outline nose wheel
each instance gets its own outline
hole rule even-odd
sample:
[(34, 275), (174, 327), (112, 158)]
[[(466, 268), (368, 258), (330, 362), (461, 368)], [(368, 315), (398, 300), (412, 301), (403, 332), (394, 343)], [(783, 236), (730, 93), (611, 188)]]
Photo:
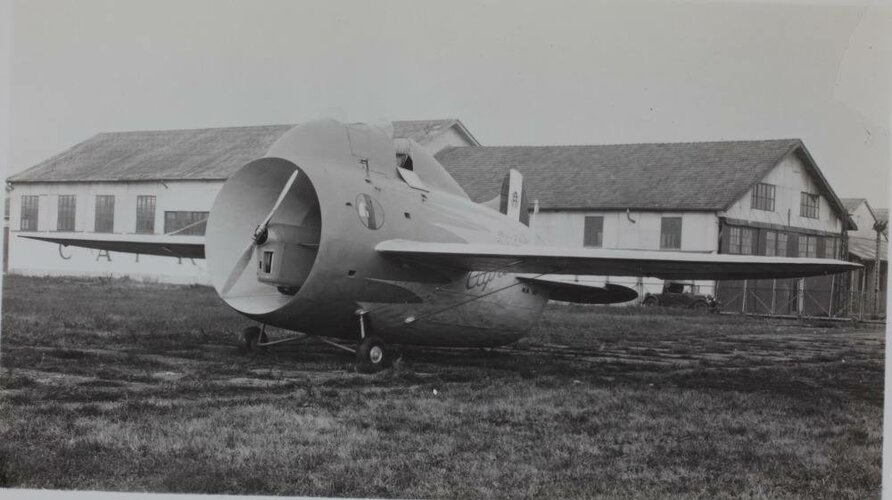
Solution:
[(242, 341), (240, 346), (241, 352), (255, 352), (258, 348), (258, 344), (264, 344), (268, 342), (268, 338), (265, 332), (265, 328), (261, 328), (256, 326), (251, 326), (246, 328), (242, 332)]
[(375, 373), (391, 365), (391, 354), (385, 344), (380, 338), (373, 336), (367, 336), (362, 341), (356, 351), (357, 369), (364, 373)]

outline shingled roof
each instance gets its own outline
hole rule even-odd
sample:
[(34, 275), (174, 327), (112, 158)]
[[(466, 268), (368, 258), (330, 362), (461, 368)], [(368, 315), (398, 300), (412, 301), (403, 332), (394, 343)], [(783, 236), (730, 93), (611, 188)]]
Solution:
[[(263, 155), (276, 140), (294, 125), (268, 125), (243, 127), (101, 133), (35, 166), (8, 178), (8, 182), (99, 182), (173, 180), (224, 180), (246, 163)], [(394, 137), (411, 138), (422, 145), (454, 125), (474, 144), (478, 144), (457, 119), (436, 120), (394, 121)]]
[[(853, 214), (861, 204), (866, 202), (866, 198), (842, 198), (841, 201), (848, 213)], [(872, 214), (872, 208), (871, 210), (868, 203), (868, 207)]]
[(447, 148), (437, 154), (437, 158), (476, 202), (493, 198), (497, 194), (507, 168), (516, 168), (523, 174), (530, 199), (539, 199), (540, 209), (633, 210), (719, 211), (727, 209), (760, 180), (788, 154), (797, 154), (813, 172), (824, 194), (840, 214), (845, 213), (841, 203), (825, 180), (800, 140), (795, 139), (778, 140), (602, 145), (557, 146), (459, 147)]

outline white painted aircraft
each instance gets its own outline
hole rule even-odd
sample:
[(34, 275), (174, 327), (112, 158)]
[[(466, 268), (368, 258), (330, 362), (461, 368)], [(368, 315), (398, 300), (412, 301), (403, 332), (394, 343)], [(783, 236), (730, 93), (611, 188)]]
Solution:
[[(636, 298), (635, 290), (614, 284), (597, 287), (549, 279), (548, 275), (644, 276), (665, 279), (731, 279), (794, 278), (850, 271), (860, 266), (839, 260), (557, 247), (538, 244), (527, 225), (529, 213), (520, 173), (509, 171), (499, 196), (487, 203), (475, 203), (431, 155), (411, 140), (391, 138), (387, 129), (326, 120), (299, 125), (284, 134), (263, 157), (248, 163), (225, 182), (210, 212), (204, 244), (187, 242), (176, 234), (121, 241), (94, 235), (89, 238), (28, 236), (54, 243), (123, 252), (207, 259), (211, 282), (222, 299), (236, 311), (262, 324), (340, 341), (325, 340), (356, 353), (360, 368), (372, 371), (387, 365), (391, 354), (386, 344), (442, 346), (500, 346), (520, 339), (539, 318), (548, 300), (601, 304), (623, 302)], [(271, 345), (257, 326), (245, 330), (246, 342), (255, 345)]]

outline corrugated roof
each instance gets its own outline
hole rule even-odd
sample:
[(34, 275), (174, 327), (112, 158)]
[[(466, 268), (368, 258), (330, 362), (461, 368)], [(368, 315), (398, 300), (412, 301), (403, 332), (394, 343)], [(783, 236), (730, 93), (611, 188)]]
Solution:
[(608, 145), (558, 146), (460, 147), (444, 149), (436, 157), (477, 202), (496, 196), (506, 169), (515, 168), (524, 174), (529, 197), (539, 200), (541, 209), (632, 209), (717, 211), (726, 209), (762, 178), (787, 154), (805, 146), (797, 139), (778, 140)]
[[(225, 180), (244, 164), (263, 155), (276, 140), (294, 125), (269, 125), (265, 126), (101, 133), (35, 166), (8, 178), (9, 182), (78, 182), (172, 180)], [(436, 120), (394, 121), (394, 137), (410, 138), (422, 144), (460, 122), (456, 119)]]
[[(848, 244), (849, 252), (854, 255), (863, 260), (875, 260), (876, 256), (876, 240), (871, 238), (858, 237), (850, 235)], [(888, 249), (886, 241), (881, 240), (880, 245), (880, 249), (881, 261), (887, 261)]]

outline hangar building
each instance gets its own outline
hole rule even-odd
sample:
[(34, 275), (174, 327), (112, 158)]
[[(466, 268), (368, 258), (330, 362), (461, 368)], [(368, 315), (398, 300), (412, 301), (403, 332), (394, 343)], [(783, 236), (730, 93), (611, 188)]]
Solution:
[[(876, 223), (887, 220), (887, 209), (874, 209), (864, 198), (849, 198), (842, 200), (858, 229), (848, 231), (849, 241), (849, 260), (864, 265), (863, 269), (851, 273), (850, 292), (852, 299), (854, 311), (858, 317), (884, 315), (886, 308), (886, 299), (888, 263), (888, 228), (880, 232), (879, 258), (879, 282), (874, 281), (877, 277), (877, 233), (874, 228)], [(878, 294), (874, 287), (879, 284)], [(874, 299), (879, 294), (879, 301)]]
[[(847, 212), (800, 139), (779, 140), (578, 146), (458, 147), (443, 149), (437, 157), (475, 201), (485, 201), (497, 190), (505, 168), (516, 168), (524, 174), (529, 198), (538, 201), (531, 225), (536, 235), (549, 244), (632, 249), (648, 249), (775, 256), (838, 257), (845, 250)], [(727, 311), (779, 314), (827, 315), (838, 307), (843, 284), (831, 276), (801, 280), (754, 280), (739, 282), (697, 282), (700, 293), (715, 293)], [(660, 291), (662, 281), (611, 277), (610, 282), (636, 288), (642, 296), (644, 291)]]
[[(506, 169), (515, 167), (523, 173), (530, 199), (536, 200), (531, 226), (545, 244), (595, 247), (796, 256), (835, 257), (846, 251), (845, 209), (800, 139), (783, 140), (583, 146), (481, 146), (459, 120), (394, 122), (394, 136), (412, 138), (432, 152), (476, 202), (488, 200), (497, 194)], [(122, 276), (170, 282), (207, 283), (204, 262), (62, 247), (15, 237), (34, 232), (101, 232), (129, 239), (174, 232), (186, 239), (202, 240), (204, 219), (222, 182), (242, 165), (262, 154), (291, 125), (114, 133), (100, 134), (7, 180), (12, 188), (10, 272), (29, 274), (76, 274)], [(841, 284), (830, 278), (749, 282), (696, 283), (703, 293), (716, 293), (730, 311), (825, 314), (838, 307)], [(662, 281), (612, 278), (612, 282), (637, 288), (640, 292), (661, 290)], [(597, 277), (580, 277), (585, 280), (605, 280)]]

